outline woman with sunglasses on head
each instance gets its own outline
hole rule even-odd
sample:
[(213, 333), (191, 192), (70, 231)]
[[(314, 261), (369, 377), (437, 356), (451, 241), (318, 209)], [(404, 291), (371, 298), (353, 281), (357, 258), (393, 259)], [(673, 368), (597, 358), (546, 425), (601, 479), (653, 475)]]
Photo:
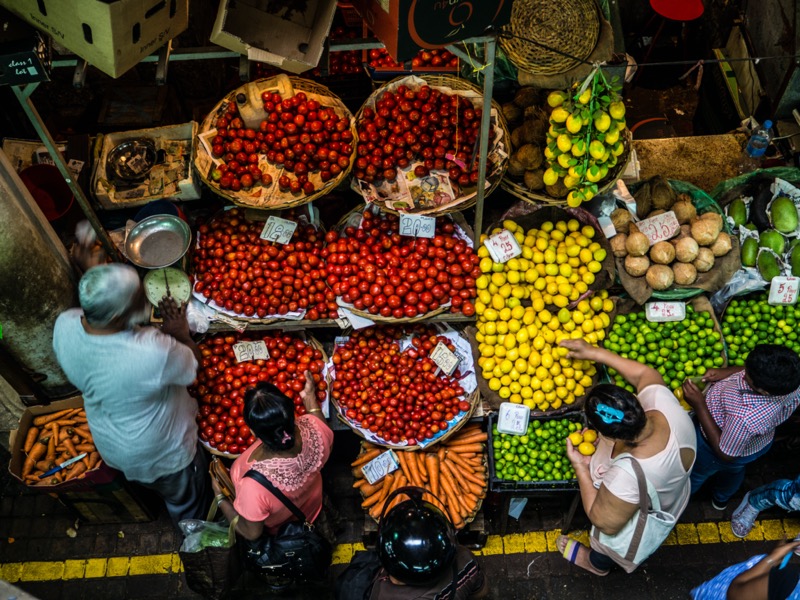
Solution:
[(636, 566), (603, 553), (594, 538), (597, 532), (610, 536), (620, 533), (637, 515), (640, 505), (638, 480), (632, 462), (637, 462), (648, 484), (655, 489), (661, 510), (677, 518), (687, 506), (691, 489), (689, 477), (696, 453), (696, 438), (692, 421), (656, 370), (636, 361), (623, 358), (610, 351), (590, 345), (582, 340), (563, 340), (560, 345), (569, 350), (568, 358), (596, 362), (613, 368), (637, 390), (636, 395), (612, 384), (595, 385), (587, 394), (584, 410), (588, 425), (597, 430), (599, 435), (595, 452), (591, 457), (582, 455), (567, 439), (567, 455), (574, 468), (579, 485), (584, 509), (593, 526), (592, 550), (563, 535), (556, 543), (566, 559), (589, 572), (602, 576), (607, 574), (616, 561), (630, 573)]

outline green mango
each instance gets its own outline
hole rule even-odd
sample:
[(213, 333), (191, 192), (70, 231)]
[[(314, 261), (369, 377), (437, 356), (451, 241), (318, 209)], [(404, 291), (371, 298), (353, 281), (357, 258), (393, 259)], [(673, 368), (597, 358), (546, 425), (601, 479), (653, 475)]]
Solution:
[(792, 275), (796, 277), (800, 277), (800, 245), (795, 245), (791, 252), (790, 259), (791, 269)]
[(748, 223), (743, 226), (747, 229), (753, 231), (757, 230), (757, 228), (755, 224), (751, 223)]
[(769, 248), (779, 255), (783, 255), (785, 248), (785, 239), (777, 230), (766, 230), (761, 233), (759, 239), (759, 246)]
[(743, 266), (752, 267), (756, 265), (759, 244), (755, 238), (749, 237), (744, 242), (742, 245), (741, 254), (741, 261)]
[(747, 212), (745, 202), (740, 198), (736, 198), (728, 207), (728, 216), (733, 220), (736, 227), (744, 225), (747, 220)]
[(778, 231), (782, 233), (792, 233), (798, 228), (798, 213), (793, 201), (789, 197), (782, 196), (775, 199), (772, 203), (770, 209), (770, 217), (773, 227)]
[(767, 282), (771, 282), (772, 279), (780, 274), (780, 270), (775, 257), (771, 254), (767, 252), (762, 252), (758, 257), (757, 261), (759, 273)]

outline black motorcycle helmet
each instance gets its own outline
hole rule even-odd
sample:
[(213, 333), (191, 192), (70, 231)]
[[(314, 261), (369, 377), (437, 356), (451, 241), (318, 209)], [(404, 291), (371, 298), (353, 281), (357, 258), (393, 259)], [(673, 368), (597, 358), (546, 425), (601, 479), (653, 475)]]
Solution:
[(390, 494), (386, 501), (386, 507), (395, 495), (405, 493), (410, 499), (398, 504), (385, 515), (381, 517), (378, 534), (377, 549), (380, 561), (389, 574), (406, 585), (417, 586), (433, 583), (439, 579), (446, 570), (450, 568), (456, 555), (456, 537), (454, 528), (448, 518), (439, 508), (422, 499), (422, 493), (430, 493), (418, 487), (403, 487)]

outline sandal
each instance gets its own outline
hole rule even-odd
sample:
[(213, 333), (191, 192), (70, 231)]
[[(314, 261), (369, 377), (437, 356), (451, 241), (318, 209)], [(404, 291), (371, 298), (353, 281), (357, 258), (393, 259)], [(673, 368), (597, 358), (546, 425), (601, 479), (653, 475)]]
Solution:
[(591, 563), (589, 556), (589, 549), (582, 544), (564, 535), (557, 537), (557, 548), (564, 558), (569, 562), (589, 572), (598, 576), (606, 576), (610, 571), (602, 571), (595, 568)]

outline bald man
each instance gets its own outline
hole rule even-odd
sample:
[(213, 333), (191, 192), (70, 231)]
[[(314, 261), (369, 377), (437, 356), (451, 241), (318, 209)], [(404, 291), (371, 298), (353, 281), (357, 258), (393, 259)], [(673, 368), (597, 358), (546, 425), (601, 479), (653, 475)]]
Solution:
[(60, 365), (71, 382), (82, 392), (88, 421), (99, 453), (108, 465), (123, 472), (127, 478), (155, 491), (163, 498), (173, 522), (191, 518), (204, 518), (212, 497), (205, 453), (199, 446), (196, 420), (197, 404), (185, 388), (195, 379), (199, 352), (190, 335), (184, 307), (178, 307), (170, 297), (159, 304), (164, 318), (162, 329), (141, 326), (149, 319), (149, 309), (137, 271), (128, 265), (111, 264), (93, 267), (84, 274), (79, 283), (80, 308), (67, 310), (58, 317), (54, 330), (53, 346)]

